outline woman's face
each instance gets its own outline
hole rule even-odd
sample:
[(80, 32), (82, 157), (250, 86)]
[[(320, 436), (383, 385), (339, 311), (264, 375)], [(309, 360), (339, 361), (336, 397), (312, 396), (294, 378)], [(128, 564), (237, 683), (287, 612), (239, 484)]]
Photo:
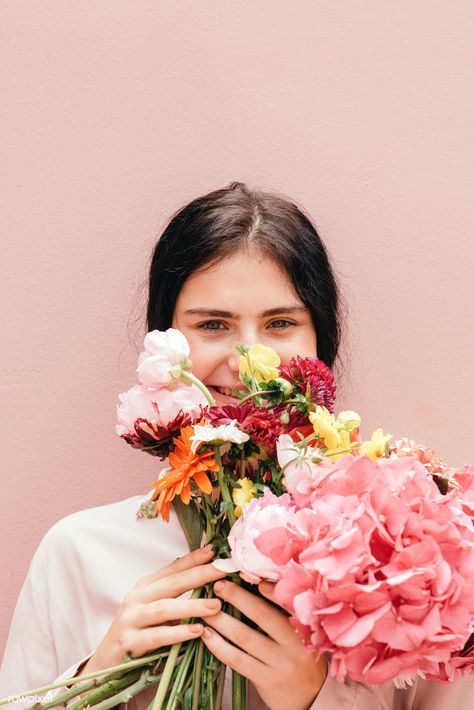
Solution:
[(274, 262), (267, 257), (240, 252), (201, 272), (195, 273), (186, 280), (180, 292), (175, 309), (172, 326), (182, 331), (189, 343), (194, 374), (206, 384), (219, 404), (227, 404), (236, 401), (215, 389), (239, 388), (239, 354), (235, 347), (242, 344), (264, 344), (276, 350), (285, 365), (293, 355), (314, 356), (317, 351), (317, 338), (310, 312), (299, 299), (287, 277), (282, 274)]

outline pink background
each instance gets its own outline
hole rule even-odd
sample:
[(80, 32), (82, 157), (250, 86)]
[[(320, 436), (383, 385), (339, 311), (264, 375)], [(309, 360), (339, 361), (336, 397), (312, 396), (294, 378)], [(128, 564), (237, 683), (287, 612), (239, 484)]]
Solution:
[(168, 2), (112, 0), (19, 2), (3, 0), (1, 162), (3, 166), (2, 315), (1, 579), (0, 650), (32, 554), (49, 526), (73, 511), (149, 491), (158, 462), (127, 447), (114, 434), (117, 394), (135, 384), (136, 358), (144, 331), (144, 294), (136, 296), (146, 277), (151, 246), (174, 210), (196, 196), (236, 179), (290, 196), (310, 212), (341, 276), (349, 309), (349, 335), (343, 347), (349, 376), (340, 391), (339, 406), (355, 408), (363, 414), (363, 434), (369, 436), (375, 426), (431, 444), (453, 465), (474, 461), (472, 429), (473, 169), (474, 5), (469, 1), (345, 2)]

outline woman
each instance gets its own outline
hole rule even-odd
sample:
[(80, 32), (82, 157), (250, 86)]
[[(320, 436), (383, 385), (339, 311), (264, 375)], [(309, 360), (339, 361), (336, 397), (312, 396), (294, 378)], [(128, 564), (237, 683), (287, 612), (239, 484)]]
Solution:
[[(118, 664), (127, 651), (136, 656), (174, 642), (200, 636), (208, 648), (223, 662), (249, 679), (249, 707), (285, 710), (344, 708), (371, 710), (382, 708), (471, 708), (474, 704), (474, 688), (471, 679), (448, 685), (419, 681), (407, 690), (396, 690), (392, 683), (375, 688), (348, 680), (342, 685), (328, 675), (326, 658), (307, 653), (285, 615), (273, 605), (273, 585), (261, 584), (259, 588), (266, 601), (233, 584), (211, 565), (212, 551), (204, 549), (186, 555), (185, 539), (174, 516), (168, 525), (160, 519), (135, 520), (135, 513), (145, 496), (138, 496), (112, 504), (88, 509), (63, 518), (48, 531), (36, 551), (15, 610), (0, 677), (0, 696)], [(270, 194), (251, 191), (241, 183), (235, 183), (194, 200), (174, 215), (154, 249), (149, 278), (148, 329), (180, 328), (190, 343), (194, 373), (210, 388), (219, 404), (235, 401), (228, 394), (238, 381), (239, 356), (234, 346), (258, 342), (275, 348), (284, 364), (293, 355), (317, 355), (333, 369), (337, 360), (341, 334), (339, 291), (325, 249), (312, 223), (294, 203)], [(221, 599), (228, 601), (261, 626), (266, 636), (221, 611)], [(189, 600), (190, 589), (213, 581), (217, 600)], [(145, 709), (157, 690), (150, 688), (128, 704)], [(191, 616), (206, 622), (179, 626), (176, 621)], [(226, 687), (226, 706), (229, 707), (229, 683)]]

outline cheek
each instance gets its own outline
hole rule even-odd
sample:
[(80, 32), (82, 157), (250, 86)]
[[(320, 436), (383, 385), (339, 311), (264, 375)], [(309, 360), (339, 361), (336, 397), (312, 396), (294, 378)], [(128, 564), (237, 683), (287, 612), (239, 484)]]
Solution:
[(193, 337), (192, 335), (186, 334), (187, 339), (190, 346), (190, 358), (193, 364), (193, 372), (201, 381), (205, 381), (209, 375), (213, 373), (220, 361), (221, 357), (218, 345), (202, 341), (199, 337)]
[(287, 364), (292, 357), (299, 355), (302, 357), (306, 357), (315, 356), (317, 353), (317, 341), (315, 331), (313, 327), (307, 327), (309, 328), (302, 329), (291, 338), (280, 343), (275, 348), (278, 352), (282, 364)]

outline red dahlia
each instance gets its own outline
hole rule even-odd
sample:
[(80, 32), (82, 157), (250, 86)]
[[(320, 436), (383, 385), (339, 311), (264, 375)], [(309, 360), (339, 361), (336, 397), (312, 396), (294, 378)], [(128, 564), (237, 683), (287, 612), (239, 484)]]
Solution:
[(321, 360), (316, 357), (308, 357), (304, 358), (297, 356), (290, 360), (289, 364), (280, 366), (281, 377), (285, 378), (300, 389), (303, 394), (306, 394), (307, 385), (309, 385), (310, 391), (310, 399), (313, 404), (324, 406), (331, 412), (333, 412), (336, 393), (336, 387), (332, 373), (328, 366)]
[(281, 421), (278, 414), (275, 410), (269, 410), (256, 406), (250, 402), (246, 402), (242, 406), (234, 405), (227, 405), (220, 407), (211, 407), (207, 416), (215, 426), (231, 423), (235, 419), (242, 429), (258, 444), (264, 445), (271, 457), (276, 455), (276, 441), (278, 437), (286, 431), (286, 427)]
[(163, 460), (168, 456), (172, 447), (172, 442), (173, 438), (179, 436), (181, 429), (191, 424), (205, 415), (208, 416), (208, 407), (199, 406), (199, 413), (198, 417), (192, 417), (190, 413), (181, 409), (178, 413), (176, 417), (165, 426), (159, 425), (156, 421), (152, 422), (143, 418), (138, 418), (134, 423), (134, 431), (122, 435), (126, 442), (134, 448), (141, 449), (154, 456), (158, 456)]

